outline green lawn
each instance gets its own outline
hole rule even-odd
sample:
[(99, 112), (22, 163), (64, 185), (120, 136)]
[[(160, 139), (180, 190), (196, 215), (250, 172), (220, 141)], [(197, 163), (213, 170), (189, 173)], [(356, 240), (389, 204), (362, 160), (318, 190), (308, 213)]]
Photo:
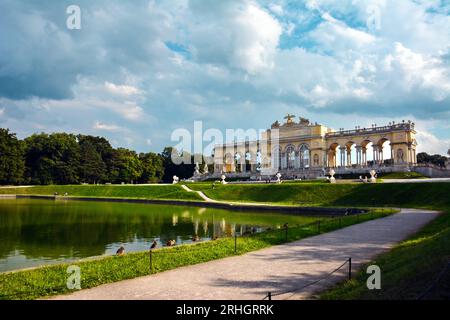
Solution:
[(392, 173), (381, 174), (380, 173), (379, 178), (384, 179), (420, 179), (429, 178), (417, 172), (394, 172)]
[(0, 194), (21, 194), (44, 195), (53, 195), (56, 191), (60, 196), (67, 192), (69, 196), (96, 197), (131, 198), (151, 199), (174, 200), (185, 200), (204, 201), (197, 193), (184, 191), (180, 185), (154, 185), (150, 186), (130, 185), (60, 185), (51, 185), (49, 186), (36, 186), (24, 188), (0, 188)]
[[(340, 219), (320, 218), (320, 226), (316, 223), (310, 223), (305, 225), (289, 228), (287, 238), (284, 230), (275, 230), (243, 237), (237, 238), (237, 252), (234, 251), (234, 238), (224, 238), (193, 245), (184, 245), (172, 248), (164, 248), (153, 251), (152, 256), (152, 267), (150, 267), (150, 257), (148, 252), (130, 253), (120, 257), (115, 256), (92, 260), (70, 263), (80, 267), (81, 273), (81, 287), (85, 289), (104, 284), (137, 277), (168, 270), (187, 265), (195, 264), (238, 254), (242, 254), (274, 245), (298, 240), (310, 236), (331, 231), (340, 228), (372, 219), (383, 217), (392, 213), (391, 210), (379, 210), (357, 216), (348, 216)], [(68, 275), (66, 271), (69, 264), (60, 264), (29, 270), (4, 273), (0, 273), (0, 299), (32, 299), (71, 292), (66, 285)]]
[(410, 207), (450, 207), (450, 183), (414, 183), (392, 184), (338, 184), (314, 183), (292, 184), (260, 184), (256, 185), (236, 184), (221, 185), (217, 184), (213, 190), (210, 184), (190, 184), (190, 188), (203, 191), (208, 197), (218, 200), (249, 202), (278, 203), (307, 206), (387, 206)]

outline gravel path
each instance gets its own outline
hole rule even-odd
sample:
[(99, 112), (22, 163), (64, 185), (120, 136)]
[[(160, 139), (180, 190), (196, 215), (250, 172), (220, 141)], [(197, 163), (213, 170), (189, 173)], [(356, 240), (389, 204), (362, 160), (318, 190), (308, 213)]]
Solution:
[[(400, 213), (384, 218), (370, 221), (335, 231), (283, 245), (275, 246), (243, 255), (175, 269), (157, 274), (100, 286), (90, 289), (83, 290), (67, 295), (52, 297), (56, 299), (167, 299), (173, 300), (218, 299), (228, 300), (237, 299), (263, 299), (269, 290), (274, 294), (297, 289), (325, 276), (342, 264), (348, 257), (352, 257), (354, 271), (360, 264), (370, 261), (377, 255), (385, 251), (414, 233), (437, 216), (437, 212), (423, 210), (403, 209)], [(273, 299), (293, 299), (310, 298), (314, 294), (347, 277), (348, 269), (346, 265), (344, 268), (327, 279), (298, 292), (278, 295)]]

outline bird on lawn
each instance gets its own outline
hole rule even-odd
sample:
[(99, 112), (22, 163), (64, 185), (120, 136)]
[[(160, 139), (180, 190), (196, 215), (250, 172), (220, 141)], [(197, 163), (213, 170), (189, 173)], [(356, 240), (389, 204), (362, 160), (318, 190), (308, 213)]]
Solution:
[(150, 248), (150, 249), (154, 249), (157, 245), (157, 241), (155, 240), (153, 240), (152, 244)]
[(120, 256), (125, 254), (125, 249), (122, 245), (117, 251), (116, 254)]
[(176, 241), (174, 240), (168, 240), (166, 244), (168, 246), (174, 246), (176, 243)]
[(192, 237), (192, 241), (195, 242), (200, 240), (200, 239), (198, 235), (194, 235), (196, 236)]

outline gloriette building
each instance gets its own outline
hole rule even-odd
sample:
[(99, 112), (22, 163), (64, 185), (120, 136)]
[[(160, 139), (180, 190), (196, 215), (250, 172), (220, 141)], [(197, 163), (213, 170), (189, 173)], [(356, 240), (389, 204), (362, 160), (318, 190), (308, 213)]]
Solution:
[(393, 122), (383, 126), (374, 125), (370, 128), (363, 128), (357, 127), (352, 130), (335, 130), (317, 123), (311, 123), (308, 119), (302, 118), (294, 122), (295, 116), (289, 114), (285, 117), (286, 122), (281, 124), (277, 121), (261, 135), (260, 140), (248, 141), (238, 141), (221, 145), (216, 145), (213, 152), (214, 164), (214, 171), (213, 176), (218, 177), (223, 174), (230, 178), (244, 178), (259, 179), (281, 173), (284, 179), (307, 178), (315, 178), (324, 176), (331, 167), (339, 174), (347, 173), (364, 174), (373, 169), (380, 171), (405, 171), (417, 164), (416, 151), (417, 143), (415, 137), (414, 123), (410, 121), (398, 123)]

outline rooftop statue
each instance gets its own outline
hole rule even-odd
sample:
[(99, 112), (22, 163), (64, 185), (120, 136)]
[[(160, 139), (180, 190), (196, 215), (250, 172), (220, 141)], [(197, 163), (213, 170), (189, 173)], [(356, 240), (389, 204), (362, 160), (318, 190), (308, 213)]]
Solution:
[(303, 118), (304, 117), (300, 117), (300, 122), (298, 122), (302, 125), (309, 125), (310, 123), (309, 119)]
[(287, 116), (284, 117), (284, 119), (287, 119), (286, 124), (293, 124), (293, 120), (291, 120), (297, 116), (293, 115), (292, 115), (288, 113)]
[(278, 121), (274, 122), (271, 126), (271, 128), (279, 128), (280, 127), (280, 123)]

